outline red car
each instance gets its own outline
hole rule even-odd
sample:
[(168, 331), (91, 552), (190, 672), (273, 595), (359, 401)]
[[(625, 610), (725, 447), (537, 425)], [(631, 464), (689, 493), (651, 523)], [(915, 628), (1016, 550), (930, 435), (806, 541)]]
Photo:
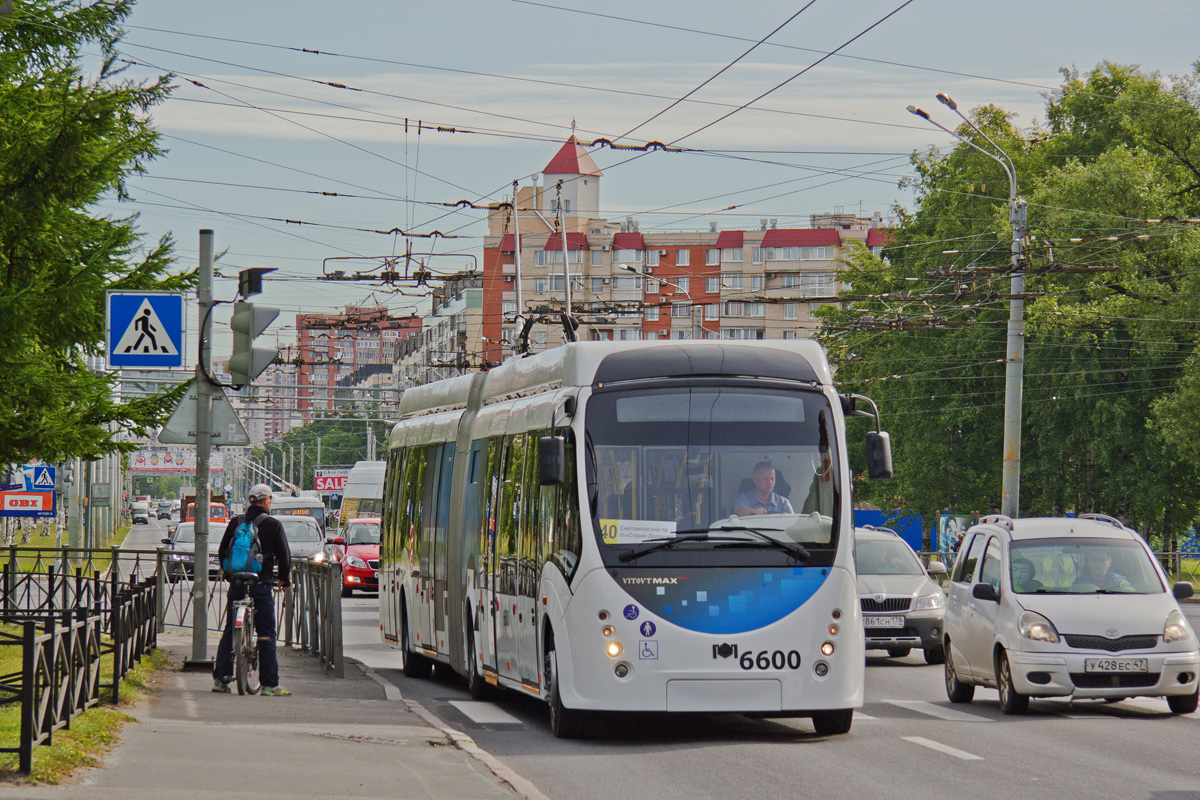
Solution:
[(380, 520), (376, 518), (354, 518), (344, 525), (344, 535), (333, 539), (334, 548), (330, 556), (341, 562), (343, 567), (343, 581), (342, 596), (350, 597), (356, 589), (378, 593), (379, 544), (380, 540)]

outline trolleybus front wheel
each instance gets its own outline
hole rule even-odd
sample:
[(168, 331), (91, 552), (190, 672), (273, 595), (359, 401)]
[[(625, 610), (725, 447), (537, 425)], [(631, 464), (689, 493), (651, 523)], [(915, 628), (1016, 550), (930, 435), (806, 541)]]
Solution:
[(406, 677), (415, 678), (428, 678), (430, 674), (430, 662), (424, 656), (414, 653), (411, 646), (411, 639), (406, 608), (406, 604), (402, 602), (401, 607), (401, 651), (403, 659), (403, 672)]
[(548, 699), (550, 723), (551, 730), (557, 738), (567, 739), (580, 737), (583, 732), (583, 712), (565, 708), (561, 701), (556, 653), (552, 640), (547, 645), (545, 657), (544, 673), (549, 684), (548, 691)]
[(853, 716), (853, 709), (839, 709), (817, 712), (813, 714), (812, 720), (816, 733), (822, 736), (846, 734), (851, 728)]

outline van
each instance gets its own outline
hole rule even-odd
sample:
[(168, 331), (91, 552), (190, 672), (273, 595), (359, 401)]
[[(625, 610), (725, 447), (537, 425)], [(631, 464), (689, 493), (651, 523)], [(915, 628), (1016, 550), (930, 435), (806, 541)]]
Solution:
[(351, 521), (366, 517), (381, 518), (383, 507), (383, 492), (386, 461), (358, 461), (349, 473), (343, 492), (343, 497), (339, 517), (339, 529), (343, 539)]

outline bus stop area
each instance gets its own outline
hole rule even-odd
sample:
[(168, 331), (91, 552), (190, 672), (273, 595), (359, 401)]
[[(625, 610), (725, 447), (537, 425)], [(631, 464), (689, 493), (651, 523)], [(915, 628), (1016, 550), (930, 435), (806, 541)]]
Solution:
[[(535, 790), (513, 791), (525, 783), (466, 737), (448, 728), (419, 705), (404, 700), (397, 689), (357, 663), (347, 663), (344, 679), (332, 678), (317, 658), (279, 646), (280, 682), (293, 693), (286, 698), (212, 693), (212, 676), (206, 671), (184, 671), (181, 666), (191, 654), (191, 634), (159, 634), (158, 647), (169, 655), (174, 667), (156, 674), (153, 698), (128, 711), (138, 721), (125, 724), (118, 742), (97, 767), (79, 771), (64, 786), (0, 786), (0, 798), (88, 798), (92, 799), (280, 797), (365, 798), (511, 798), (538, 794)], [(209, 655), (216, 654), (217, 637), (209, 637)]]

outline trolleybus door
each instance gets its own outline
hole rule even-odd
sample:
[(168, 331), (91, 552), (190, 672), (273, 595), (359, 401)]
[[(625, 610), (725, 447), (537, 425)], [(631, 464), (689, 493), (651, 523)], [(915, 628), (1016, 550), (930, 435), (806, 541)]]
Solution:
[(432, 611), (434, 587), (434, 531), (436, 527), (439, 472), (441, 466), (440, 445), (434, 445), (423, 448), (422, 456), (426, 458), (425, 479), (422, 489), (418, 548), (419, 556), (417, 564), (420, 573), (417, 579), (416, 638), (420, 646), (433, 649), (436, 643), (433, 637)]
[(537, 650), (537, 611), (535, 598), (540, 580), (540, 501), (542, 493), (539, 480), (537, 448), (538, 436), (535, 432), (518, 436), (525, 441), (527, 455), (521, 483), (524, 492), (518, 549), (517, 595), (515, 600), (517, 607), (516, 633), (520, 678), (525, 683), (538, 686), (540, 660)]
[(518, 619), (522, 599), (518, 597), (519, 543), (523, 502), (525, 494), (523, 484), (526, 454), (522, 435), (506, 437), (506, 448), (497, 514), (496, 558), (493, 563), (497, 609), (496, 626), (497, 672), (512, 679), (519, 679), (520, 674), (517, 643)]

